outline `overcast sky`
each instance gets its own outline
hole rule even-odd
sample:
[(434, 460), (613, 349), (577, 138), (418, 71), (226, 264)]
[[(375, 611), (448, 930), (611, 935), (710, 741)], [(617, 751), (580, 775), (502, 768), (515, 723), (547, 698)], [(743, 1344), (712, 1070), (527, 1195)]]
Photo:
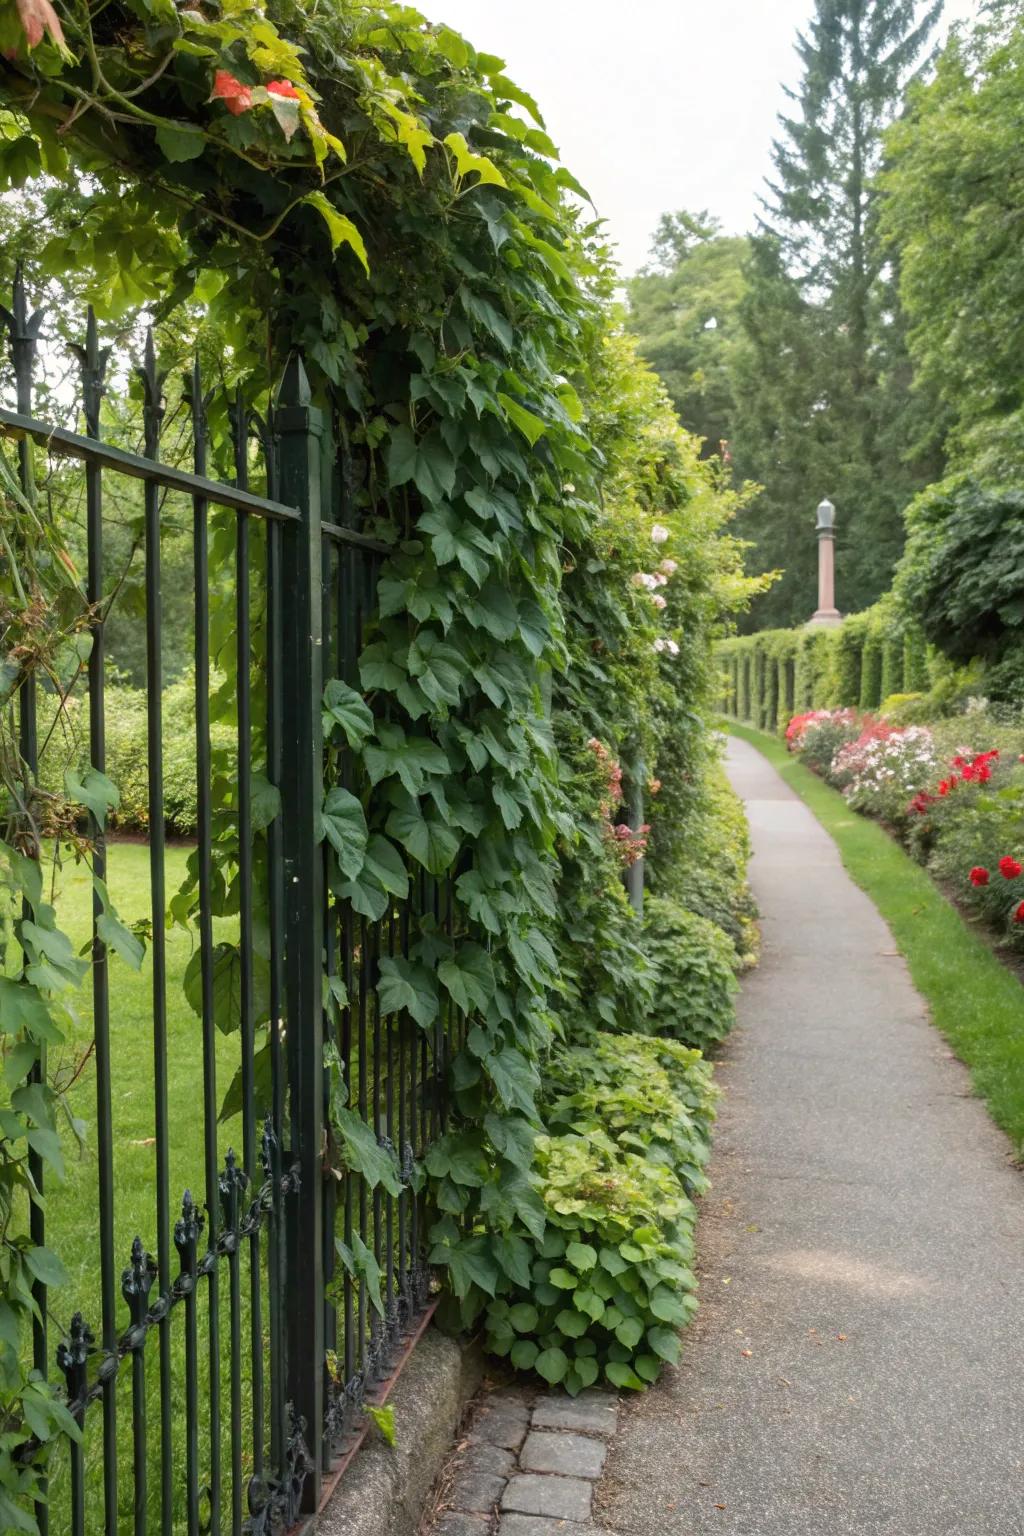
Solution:
[[(510, 76), (536, 97), (564, 161), (588, 190), (609, 227), (627, 273), (643, 264), (660, 213), (674, 208), (711, 209), (731, 233), (752, 227), (778, 113), (783, 105), (781, 83), (797, 84), (794, 36), (813, 14), (813, 0), (419, 0), (419, 8), (432, 19), (452, 25), (479, 49), (505, 58)], [(976, 0), (946, 0), (947, 20), (971, 19), (977, 10)]]

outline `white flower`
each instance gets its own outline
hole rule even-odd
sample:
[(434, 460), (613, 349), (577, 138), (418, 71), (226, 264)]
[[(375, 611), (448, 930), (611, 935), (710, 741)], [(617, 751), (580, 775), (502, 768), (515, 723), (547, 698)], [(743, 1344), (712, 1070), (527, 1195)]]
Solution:
[(660, 637), (653, 642), (653, 649), (656, 653), (660, 654), (669, 649), (671, 642)]
[(660, 571), (655, 574), (655, 578), (656, 584), (660, 587), (668, 584), (668, 577), (662, 572)]
[(667, 642), (667, 646), (669, 653), (672, 657), (678, 657), (680, 652), (680, 648), (676, 641), (670, 639)]
[(636, 587), (641, 588), (649, 592), (653, 592), (656, 588), (658, 584), (657, 579), (654, 575), (641, 572), (636, 572), (631, 579)]
[(651, 600), (653, 604), (657, 609), (662, 610), (667, 606), (667, 601), (659, 592), (652, 595)]
[(662, 524), (655, 524), (651, 532), (651, 536), (654, 543), (660, 545), (665, 543), (670, 538), (670, 530)]
[(678, 563), (674, 560), (669, 558), (663, 561), (659, 569), (667, 576), (673, 575), (678, 570)]
[(564, 494), (569, 495), (575, 494), (576, 488), (573, 483), (568, 483), (563, 485), (562, 489)]

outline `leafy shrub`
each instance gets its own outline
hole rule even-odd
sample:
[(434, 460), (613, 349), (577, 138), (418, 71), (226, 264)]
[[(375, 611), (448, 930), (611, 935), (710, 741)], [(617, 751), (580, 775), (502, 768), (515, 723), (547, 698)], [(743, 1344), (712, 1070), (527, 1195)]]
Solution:
[[(145, 691), (116, 682), (105, 690), (106, 773), (119, 790), (120, 803), (108, 820), (114, 830), (145, 831), (149, 821), (147, 737), (148, 714)], [(163, 692), (163, 781), (166, 826), (183, 837), (195, 834), (198, 813), (195, 738), (195, 689), (193, 676), (188, 672)], [(62, 792), (67, 769), (85, 770), (90, 764), (88, 705), (88, 693), (72, 695), (60, 708), (55, 694), (43, 693), (39, 705), (40, 738), (46, 745), (41, 757), (40, 780), (44, 788), (54, 793)], [(231, 766), (235, 758), (235, 737), (231, 727), (216, 721), (211, 725), (211, 744)]]
[(925, 724), (931, 719), (931, 706), (927, 695), (923, 693), (903, 693), (892, 695), (885, 699), (880, 708), (880, 714), (885, 720), (894, 725)]
[(955, 662), (966, 663), (978, 657), (998, 661), (1011, 645), (1015, 648), (1024, 640), (1024, 590), (1020, 576), (1024, 566), (1024, 492), (1015, 489), (991, 490), (968, 478), (960, 477), (929, 489), (919, 497), (908, 515), (909, 540), (897, 577), (897, 590), (906, 609), (916, 616), (927, 639)]
[(644, 919), (644, 948), (655, 971), (654, 998), (647, 1017), (647, 1027), (652, 1034), (704, 1050), (722, 1039), (733, 1026), (738, 958), (733, 940), (713, 922), (666, 899), (652, 898), (646, 903)]
[(674, 864), (657, 858), (648, 865), (652, 896), (666, 898), (709, 920), (726, 932), (746, 964), (757, 954), (758, 935), (755, 922), (757, 911), (746, 876), (750, 853), (749, 828), (743, 806), (727, 778), (720, 760), (714, 759), (706, 765), (698, 794), (684, 823), (687, 837)]
[(544, 1203), (546, 1226), (541, 1238), (523, 1228), (503, 1241), (514, 1245), (518, 1267), (513, 1283), (500, 1285), (486, 1313), (487, 1347), (520, 1369), (533, 1371), (574, 1394), (602, 1379), (619, 1388), (641, 1389), (656, 1378), (664, 1362), (679, 1359), (679, 1331), (696, 1309), (693, 1246), (695, 1210), (687, 1191), (704, 1188), (703, 1166), (715, 1102), (709, 1069), (698, 1054), (673, 1042), (629, 1035), (600, 1037), (594, 1044), (564, 1052), (551, 1063), (550, 1081), (560, 1091), (549, 1107), (553, 1133), (537, 1138), (533, 1171)]
[(703, 1170), (707, 1157), (716, 1097), (710, 1067), (700, 1052), (663, 1037), (598, 1035), (592, 1043), (558, 1052), (548, 1067), (544, 1085), (547, 1124), (555, 1133), (584, 1133), (597, 1123), (623, 1147), (645, 1153), (677, 1174), (690, 1194), (702, 1194), (708, 1185)]

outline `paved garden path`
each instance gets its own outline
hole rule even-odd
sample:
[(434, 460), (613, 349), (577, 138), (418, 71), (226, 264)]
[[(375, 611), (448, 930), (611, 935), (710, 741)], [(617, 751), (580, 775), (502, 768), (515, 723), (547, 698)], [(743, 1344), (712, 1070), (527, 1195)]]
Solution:
[(624, 1407), (595, 1502), (596, 1524), (629, 1536), (1024, 1536), (1024, 1179), (926, 1014), (880, 916), (844, 873), (833, 843), (755, 749), (734, 741), (729, 748), (730, 777), (747, 804), (755, 848), (752, 879), (763, 916), (763, 960), (742, 988), (739, 1029), (724, 1054), (720, 1077), (725, 1093), (701, 1233), (702, 1309), (684, 1347), (684, 1362), (655, 1392)]

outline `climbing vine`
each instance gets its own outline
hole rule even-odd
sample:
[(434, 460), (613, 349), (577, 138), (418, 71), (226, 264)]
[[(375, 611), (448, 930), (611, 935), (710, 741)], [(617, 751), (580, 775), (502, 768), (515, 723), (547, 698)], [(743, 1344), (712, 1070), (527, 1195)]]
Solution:
[[(9, 187), (39, 180), (55, 217), (33, 274), (75, 273), (75, 290), (112, 323), (147, 305), (176, 349), (191, 342), (252, 399), (266, 394), (292, 348), (299, 348), (338, 438), (345, 519), (389, 545), (355, 687), (330, 679), (323, 716), (332, 765), (323, 815), (334, 897), (377, 919), (419, 869), (454, 880), (451, 929), (423, 928), (408, 955), (383, 961), (377, 986), (381, 1009), (429, 1026), (445, 1000), (470, 1019), (467, 1040), (450, 1067), (456, 1124), (426, 1158), (437, 1218), (429, 1259), (447, 1272), (449, 1316), (465, 1324), (524, 1284), (524, 1240), (543, 1245), (551, 1213), (540, 1193), (553, 1144), (537, 1148), (539, 1067), (553, 1038), (578, 1027), (589, 988), (576, 954), (610, 939), (593, 1022), (615, 1023), (618, 998), (642, 1014), (644, 963), (620, 881), (622, 858), (605, 832), (592, 740), (648, 789), (667, 721), (681, 712), (688, 561), (718, 539), (729, 510), (608, 316), (609, 272), (583, 224), (582, 190), (559, 162), (535, 102), (506, 77), (503, 64), (404, 6), (337, 0), (314, 8), (280, 0), (258, 9), (238, 0), (132, 0), (95, 9), (82, 0), (0, 0), (0, 176)], [(699, 646), (744, 594), (734, 546), (707, 560)], [(351, 1111), (334, 1105), (342, 1156), (386, 1187), (395, 1169), (361, 1153)], [(212, 457), (229, 463), (230, 423), (211, 413)], [(196, 899), (187, 883), (173, 913), (188, 922)], [(214, 696), (215, 716), (231, 719), (230, 683)], [(642, 433), (642, 481), (624, 471)], [(672, 1323), (686, 1312), (660, 1299), (652, 1315)], [(260, 797), (267, 818), (277, 814), (272, 785)], [(214, 784), (225, 810), (232, 792), (221, 774)], [(687, 1198), (679, 1193), (675, 1217), (688, 1226)]]

